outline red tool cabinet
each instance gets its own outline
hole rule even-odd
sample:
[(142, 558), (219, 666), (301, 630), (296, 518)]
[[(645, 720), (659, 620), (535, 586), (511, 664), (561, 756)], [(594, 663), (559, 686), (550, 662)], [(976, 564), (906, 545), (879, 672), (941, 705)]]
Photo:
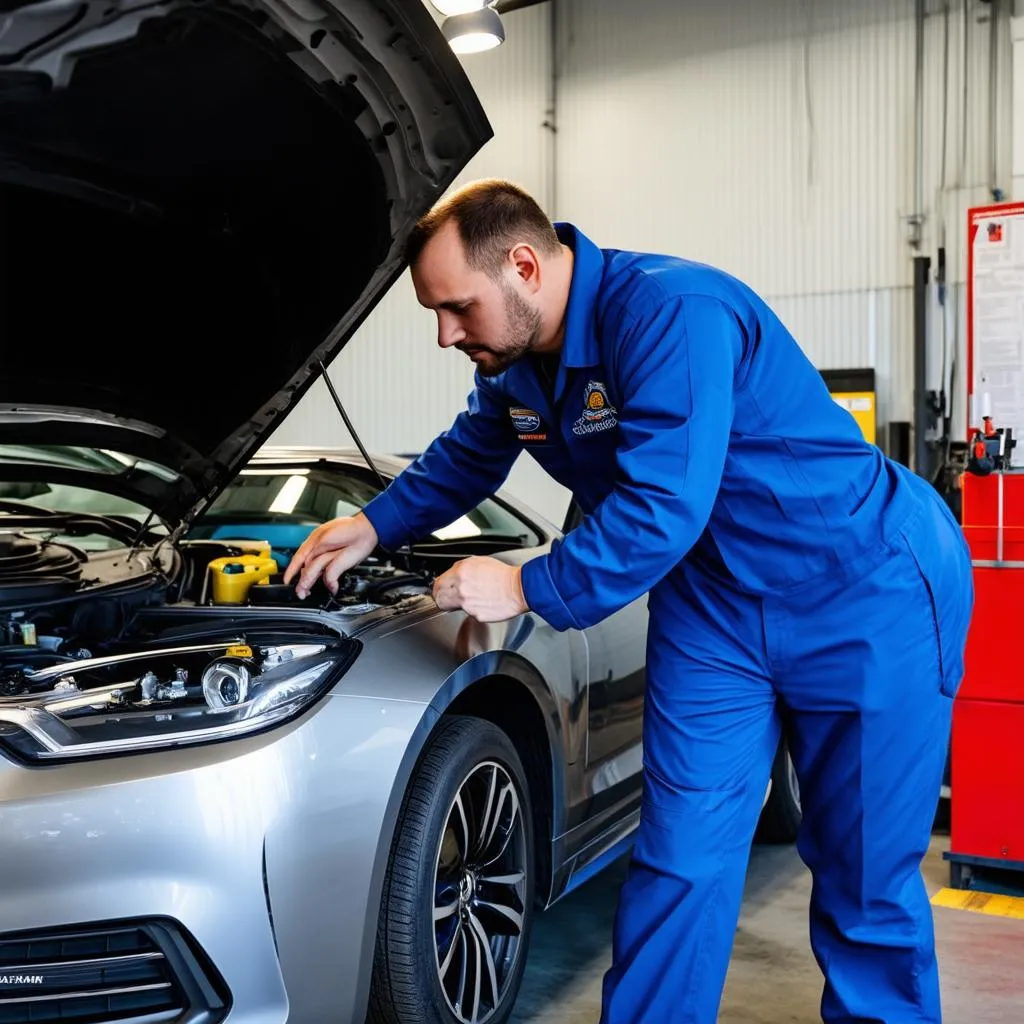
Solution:
[(1013, 436), (1024, 436), (1024, 340), (1021, 335), (1024, 300), (1024, 203), (1017, 202), (972, 208), (967, 214), (967, 434), (971, 459), (962, 478), (962, 526), (972, 555), (975, 602), (965, 654), (965, 676), (953, 707), (951, 775), (951, 885), (965, 887), (975, 875), (981, 888), (987, 868), (1015, 869), (1024, 886), (1024, 658), (1020, 653), (1020, 637), (1024, 630), (1024, 470), (1014, 467)]
[(951, 779), (951, 850), (946, 856), (951, 863), (951, 885), (964, 887), (976, 868), (1012, 868), (1024, 872), (1024, 659), (1019, 652), (1019, 636), (1024, 630), (1024, 471), (1010, 471), (984, 476), (964, 475), (962, 495), (962, 521), (974, 565), (975, 602), (965, 655), (965, 676), (953, 708)]

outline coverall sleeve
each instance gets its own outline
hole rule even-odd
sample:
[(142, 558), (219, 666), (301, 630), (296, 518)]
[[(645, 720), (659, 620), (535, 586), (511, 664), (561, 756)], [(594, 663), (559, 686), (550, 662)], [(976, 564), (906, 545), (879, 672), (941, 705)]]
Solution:
[(376, 530), (382, 547), (393, 548), (418, 539), (468, 513), (503, 485), (519, 452), (519, 445), (508, 415), (508, 406), (500, 392), (477, 375), (475, 389), (469, 396), (466, 410), (457, 417), (450, 429), (438, 437), (391, 482), (389, 486), (366, 505), (363, 511)]
[(631, 318), (625, 313), (615, 344), (622, 407), (619, 411), (621, 435), (613, 490), (592, 515), (547, 553), (522, 566), (523, 593), (530, 608), (556, 629), (583, 628), (595, 624), (646, 593), (677, 564), (701, 536), (716, 499), (724, 467), (734, 410), (734, 382), (744, 349), (742, 326), (727, 306), (712, 297), (674, 297)]

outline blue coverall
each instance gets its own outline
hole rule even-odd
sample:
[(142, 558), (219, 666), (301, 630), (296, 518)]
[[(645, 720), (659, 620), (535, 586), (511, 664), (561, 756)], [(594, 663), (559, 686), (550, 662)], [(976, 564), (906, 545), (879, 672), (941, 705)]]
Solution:
[(521, 361), (496, 378), (478, 378), (466, 411), (366, 511), (384, 546), (395, 546), (450, 523), (499, 488), (522, 449), (574, 494), (587, 516), (563, 541), (522, 568), (523, 591), (531, 609), (558, 630), (588, 627), (650, 591), (642, 814), (614, 928), (614, 964), (605, 977), (603, 1024), (714, 1022), (733, 944), (750, 846), (783, 723), (786, 727), (801, 789), (803, 823), (797, 848), (813, 874), (810, 941), (826, 981), (820, 1010), (825, 1021), (940, 1022), (941, 1014), (931, 910), (919, 867), (930, 841), (973, 597), (969, 554), (957, 522), (932, 487), (866, 443), (853, 417), (832, 399), (822, 378), (769, 307), (746, 286), (719, 270), (677, 258), (601, 249), (570, 224), (555, 227), (575, 256), (562, 355), (551, 402), (530, 359)]

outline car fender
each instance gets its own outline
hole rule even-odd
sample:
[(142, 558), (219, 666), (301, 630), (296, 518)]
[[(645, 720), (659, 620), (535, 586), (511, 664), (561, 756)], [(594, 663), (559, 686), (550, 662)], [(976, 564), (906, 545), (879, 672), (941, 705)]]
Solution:
[[(418, 679), (403, 678), (399, 699), (410, 700), (417, 689), (424, 704), (422, 714), (407, 736), (404, 752), (395, 769), (390, 794), (381, 825), (369, 889), (356, 1007), (362, 1013), (368, 997), (374, 945), (380, 915), (384, 880), (402, 804), (423, 753), (442, 718), (469, 689), (490, 679), (512, 679), (534, 698), (541, 712), (552, 757), (552, 834), (557, 835), (565, 815), (571, 779), (567, 778), (566, 766), (583, 762), (586, 746), (586, 641), (582, 634), (558, 634), (532, 615), (510, 623), (486, 626), (460, 612), (442, 613), (382, 632), (368, 641), (362, 659), (369, 657), (377, 664), (402, 664), (414, 650), (421, 673)], [(541, 663), (551, 664), (551, 643), (565, 647), (566, 661), (572, 663), (571, 677), (550, 682), (529, 652), (539, 654)], [(452, 667), (448, 674), (427, 679), (433, 668), (450, 657)], [(500, 637), (507, 646), (497, 646)]]

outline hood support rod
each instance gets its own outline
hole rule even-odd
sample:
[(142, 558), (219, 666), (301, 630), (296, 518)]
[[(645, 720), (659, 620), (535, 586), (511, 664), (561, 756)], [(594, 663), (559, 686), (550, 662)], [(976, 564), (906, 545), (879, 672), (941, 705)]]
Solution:
[[(377, 478), (383, 491), (387, 489), (388, 483), (374, 462), (358, 436), (350, 419), (347, 414), (327, 371), (326, 367), (322, 360), (318, 360), (317, 364), (333, 401), (347, 428), (367, 464)], [(415, 553), (415, 546), (411, 541), (400, 550), (406, 550), (411, 558)], [(420, 573), (429, 581), (433, 578), (429, 572)]]
[(368, 466), (374, 473), (383, 490), (387, 488), (387, 482), (378, 469), (356, 432), (347, 414), (327, 371), (326, 367), (322, 360), (318, 360), (317, 364), (333, 401), (347, 428)]

